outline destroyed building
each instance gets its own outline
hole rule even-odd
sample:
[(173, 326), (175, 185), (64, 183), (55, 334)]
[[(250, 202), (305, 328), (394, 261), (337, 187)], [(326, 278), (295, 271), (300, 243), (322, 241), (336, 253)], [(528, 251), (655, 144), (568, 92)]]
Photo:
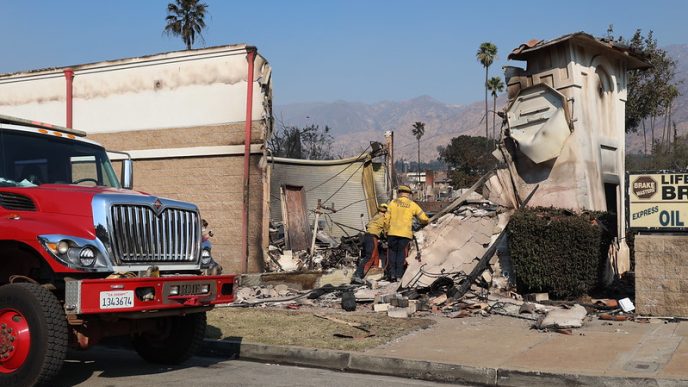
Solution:
[(306, 160), (272, 157), (268, 159), (271, 170), (271, 222), (283, 222), (285, 208), (282, 202), (281, 192), (286, 185), (304, 188), (305, 206), (311, 226), (319, 199), (324, 206), (332, 206), (335, 211), (322, 218), (322, 228), (331, 236), (338, 237), (358, 234), (376, 212), (378, 203), (386, 203), (389, 199), (391, 190), (387, 173), (384, 163), (373, 161), (370, 153), (365, 153), (358, 157), (334, 160)]
[(500, 180), (502, 186), (494, 191), (510, 190), (509, 184), (515, 188), (516, 200), (522, 200), (534, 187), (539, 186), (530, 203), (531, 206), (551, 206), (576, 210), (590, 210), (607, 211), (617, 214), (619, 250), (615, 270), (618, 275), (630, 269), (629, 251), (625, 241), (625, 104), (627, 97), (627, 71), (635, 69), (647, 68), (648, 64), (628, 48), (620, 43), (596, 38), (581, 31), (548, 41), (532, 40), (514, 49), (508, 56), (509, 60), (525, 61), (525, 67), (507, 66), (505, 72), (508, 95), (504, 140), (506, 151), (497, 155), (509, 165), (509, 177)]
[(512, 211), (522, 205), (567, 208), (575, 211), (594, 210), (616, 213), (618, 222), (616, 247), (610, 261), (612, 274), (620, 275), (630, 269), (630, 253), (625, 241), (625, 123), (624, 119), (627, 88), (627, 71), (649, 66), (626, 47), (579, 32), (548, 41), (533, 40), (513, 50), (508, 59), (526, 61), (525, 68), (510, 66), (505, 68), (508, 97), (502, 143), (494, 155), (507, 166), (486, 175), (473, 189), (484, 194), (472, 197), (465, 195), (455, 201), (453, 210), (438, 217), (419, 236), (420, 255), (417, 260), (408, 259), (409, 265), (401, 285), (428, 286), (437, 276), (458, 274), (469, 275), (479, 263), (490, 264), (486, 274), (489, 281), (495, 276), (504, 276), (508, 281), (510, 266), (503, 234)]

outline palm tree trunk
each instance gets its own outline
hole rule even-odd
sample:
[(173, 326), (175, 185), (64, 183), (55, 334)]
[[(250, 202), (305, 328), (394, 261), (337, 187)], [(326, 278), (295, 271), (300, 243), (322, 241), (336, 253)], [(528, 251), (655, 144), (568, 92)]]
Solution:
[[(486, 136), (486, 140), (489, 140), (488, 115), (488, 90), (487, 86), (488, 78), (488, 70), (489, 66), (485, 66), (485, 85), (484, 83), (485, 91), (485, 122)], [(489, 148), (489, 141), (487, 143)]]
[(672, 110), (673, 100), (671, 100), (668, 105), (668, 109), (667, 128), (667, 140), (670, 145), (671, 143), (671, 130), (672, 114)]
[(643, 129), (644, 147), (644, 154), (647, 155), (647, 139), (646, 132), (645, 119), (643, 119), (642, 122)]
[(418, 139), (418, 145), (417, 149), (418, 153), (417, 152), (418, 158), (417, 163), (418, 161), (417, 167), (418, 177), (417, 181), (418, 183), (419, 193), (421, 193), (422, 192), (420, 188), (421, 188), (420, 166), (420, 139)]
[(674, 140), (673, 145), (673, 152), (675, 155), (677, 144), (677, 128), (675, 122), (672, 121), (671, 125), (673, 126), (673, 136)]
[(493, 97), (493, 133), (494, 147), (496, 148), (497, 141), (496, 134), (496, 115), (497, 117), (496, 108), (496, 101), (497, 97), (495, 94)]
[(661, 143), (662, 147), (664, 146), (665, 138), (666, 140), (665, 134), (666, 136), (666, 129), (667, 115), (665, 112), (664, 116), (664, 120), (662, 128)]
[(651, 152), (652, 152), (654, 144), (655, 135), (654, 130), (654, 124), (655, 118), (654, 120), (654, 115), (651, 115), (650, 119), (651, 135)]

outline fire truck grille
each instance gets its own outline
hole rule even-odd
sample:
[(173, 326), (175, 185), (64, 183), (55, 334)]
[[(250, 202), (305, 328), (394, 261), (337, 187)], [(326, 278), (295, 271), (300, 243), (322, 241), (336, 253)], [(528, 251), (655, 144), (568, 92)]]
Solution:
[(139, 205), (112, 205), (109, 224), (111, 239), (111, 246), (116, 259), (123, 264), (156, 262), (165, 263), (185, 263), (194, 262), (198, 259), (201, 239), (198, 212), (173, 208), (164, 209), (159, 215), (150, 207)]

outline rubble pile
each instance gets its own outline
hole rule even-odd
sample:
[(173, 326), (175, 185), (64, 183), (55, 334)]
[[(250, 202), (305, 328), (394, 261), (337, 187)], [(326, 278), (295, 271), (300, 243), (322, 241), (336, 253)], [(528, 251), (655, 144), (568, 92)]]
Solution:
[(383, 313), (392, 318), (432, 317), (459, 318), (479, 317), (488, 318), (494, 314), (530, 321), (532, 328), (545, 332), (572, 334), (574, 329), (583, 327), (585, 322), (597, 318), (611, 322), (634, 320), (633, 305), (630, 299), (591, 299), (588, 303), (567, 301), (550, 301), (547, 293), (528, 294), (524, 297), (512, 292), (507, 296), (490, 293), (485, 281), (481, 280), (471, 285), (465, 294), (457, 293), (466, 277), (456, 276), (440, 276), (426, 287), (402, 288), (398, 284), (381, 280), (366, 281), (366, 285), (325, 285), (316, 289), (299, 291), (282, 284), (246, 287), (238, 289), (235, 307), (273, 307), (289, 309), (307, 308), (315, 313), (322, 309), (376, 313)]
[[(417, 260), (410, 260), (402, 282), (402, 287), (427, 287), (440, 276), (466, 277), (474, 271), (483, 257), (487, 259), (485, 270), (478, 274), (487, 284), (501, 291), (508, 291), (511, 266), (509, 258), (506, 254), (506, 244), (498, 242), (499, 236), (505, 229), (512, 211), (486, 200), (479, 200), (466, 203), (454, 211), (442, 216), (435, 222), (416, 233), (420, 253)], [(492, 245), (496, 253), (489, 257), (485, 257)], [(413, 257), (417, 253), (412, 251), (409, 255)]]
[(321, 229), (316, 233), (315, 250), (312, 254), (307, 250), (294, 251), (285, 248), (285, 241), (282, 224), (272, 222), (270, 230), (270, 243), (265, 262), (265, 272), (295, 272), (309, 270), (324, 270), (354, 267), (360, 255), (361, 249), (361, 235), (345, 236), (338, 239), (331, 236)]
[(523, 296), (516, 293), (506, 238), (506, 229), (514, 209), (487, 199), (473, 192), (471, 197), (457, 200), (427, 226), (415, 232), (415, 243), (411, 243), (405, 273), (399, 284), (379, 280), (382, 272), (371, 270), (363, 285), (349, 285), (346, 279), (350, 277), (360, 253), (360, 236), (346, 237), (337, 240), (320, 231), (316, 236), (316, 252), (283, 250), (283, 239), (275, 238), (270, 248), (268, 265), (270, 271), (333, 270), (341, 275), (340, 286), (326, 285), (309, 291), (269, 288), (254, 288), (240, 292), (237, 303), (244, 306), (267, 305), (296, 309), (305, 306), (316, 308), (333, 308), (348, 311), (360, 310), (386, 314), (393, 318), (408, 318), (416, 316), (443, 316), (449, 318), (485, 317), (500, 315), (531, 321), (534, 329), (569, 334), (594, 317), (610, 321), (622, 321), (633, 319), (632, 304), (629, 300), (603, 299), (585, 303), (550, 301), (547, 292)]

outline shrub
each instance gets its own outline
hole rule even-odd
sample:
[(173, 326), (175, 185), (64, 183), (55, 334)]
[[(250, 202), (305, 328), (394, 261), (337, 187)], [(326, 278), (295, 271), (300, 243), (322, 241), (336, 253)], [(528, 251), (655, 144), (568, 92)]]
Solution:
[(516, 211), (512, 217), (508, 228), (510, 253), (513, 261), (516, 284), (520, 293), (547, 292), (554, 298), (573, 298), (589, 292), (598, 286), (607, 257), (607, 253), (612, 236), (611, 232), (615, 232), (614, 217), (606, 213), (592, 212), (576, 214), (568, 210), (549, 208), (524, 208)]

